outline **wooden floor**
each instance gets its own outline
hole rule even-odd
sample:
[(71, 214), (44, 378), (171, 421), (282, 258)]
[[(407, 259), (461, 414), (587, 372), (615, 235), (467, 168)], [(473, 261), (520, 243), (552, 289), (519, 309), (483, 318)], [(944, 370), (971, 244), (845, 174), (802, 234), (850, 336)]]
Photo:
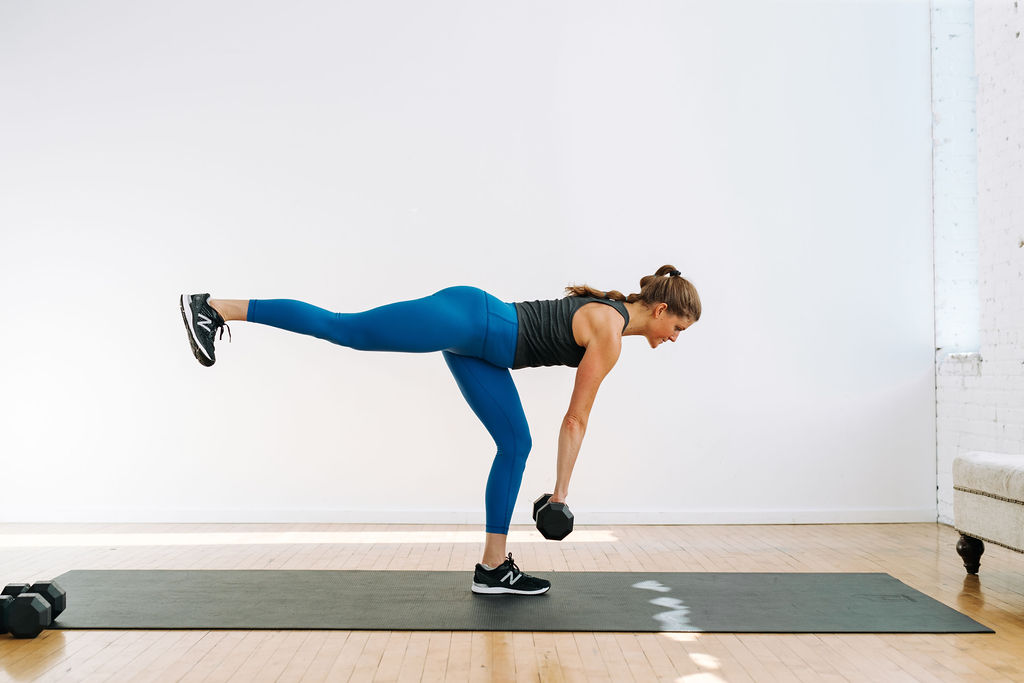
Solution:
[[(966, 578), (954, 548), (957, 535), (951, 528), (934, 524), (886, 525), (658, 526), (579, 527), (564, 543), (544, 542), (532, 529), (513, 527), (509, 547), (524, 570), (543, 575), (544, 571), (882, 571), (997, 630), (993, 635), (746, 635), (710, 634), (268, 631), (48, 631), (33, 641), (0, 636), (0, 680), (23, 681), (372, 681), (678, 681), (689, 683), (728, 681), (1024, 681), (1024, 556), (993, 546), (987, 547), (979, 577)], [(358, 569), (467, 570), (467, 578), (481, 551), (482, 531), (467, 526), (308, 525), (0, 525), (0, 580), (5, 583), (51, 578), (71, 569)]]

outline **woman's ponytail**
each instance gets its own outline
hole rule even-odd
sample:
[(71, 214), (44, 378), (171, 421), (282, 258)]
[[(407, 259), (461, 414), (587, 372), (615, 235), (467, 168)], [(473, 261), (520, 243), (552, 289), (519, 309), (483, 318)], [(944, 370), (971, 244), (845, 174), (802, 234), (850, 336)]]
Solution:
[(567, 296), (589, 297), (633, 303), (640, 302), (648, 306), (660, 303), (666, 303), (670, 313), (697, 321), (701, 314), (701, 305), (699, 296), (694, 285), (681, 276), (681, 272), (672, 265), (663, 265), (653, 274), (641, 278), (640, 283), (641, 292), (626, 296), (617, 290), (605, 291), (598, 290), (586, 285), (573, 285), (565, 288)]

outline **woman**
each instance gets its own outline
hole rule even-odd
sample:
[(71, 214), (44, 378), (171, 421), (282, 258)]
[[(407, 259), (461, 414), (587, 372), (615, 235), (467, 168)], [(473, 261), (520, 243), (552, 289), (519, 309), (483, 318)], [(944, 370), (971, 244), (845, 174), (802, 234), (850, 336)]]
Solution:
[(550, 589), (550, 582), (521, 572), (506, 549), (507, 533), (532, 442), (526, 418), (509, 369), (558, 365), (578, 368), (568, 409), (560, 427), (557, 450), (557, 475), (551, 502), (565, 502), (569, 482), (599, 385), (618, 360), (623, 336), (643, 335), (653, 349), (677, 336), (700, 318), (701, 304), (696, 289), (671, 264), (640, 280), (641, 292), (626, 297), (617, 291), (604, 292), (585, 286), (566, 287), (567, 298), (555, 300), (506, 303), (475, 287), (451, 287), (421, 299), (390, 304), (360, 313), (335, 313), (295, 300), (213, 300), (206, 294), (182, 295), (179, 303), (193, 353), (202, 365), (214, 365), (214, 333), (236, 320), (255, 322), (316, 337), (354, 349), (382, 351), (421, 352), (441, 351), (465, 399), (498, 445), (486, 487), (486, 539), (482, 561), (474, 568), (473, 593), (538, 595)]

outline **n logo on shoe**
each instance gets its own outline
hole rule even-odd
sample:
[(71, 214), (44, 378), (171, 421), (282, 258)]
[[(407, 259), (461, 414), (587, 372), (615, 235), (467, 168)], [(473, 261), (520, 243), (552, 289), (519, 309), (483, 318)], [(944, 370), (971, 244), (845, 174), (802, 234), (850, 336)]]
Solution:
[(211, 328), (212, 320), (200, 313), (198, 325), (204, 328), (207, 332), (211, 332)]
[(514, 585), (522, 577), (522, 573), (514, 576), (512, 571), (509, 571), (501, 580), (501, 582), (508, 580), (510, 585)]

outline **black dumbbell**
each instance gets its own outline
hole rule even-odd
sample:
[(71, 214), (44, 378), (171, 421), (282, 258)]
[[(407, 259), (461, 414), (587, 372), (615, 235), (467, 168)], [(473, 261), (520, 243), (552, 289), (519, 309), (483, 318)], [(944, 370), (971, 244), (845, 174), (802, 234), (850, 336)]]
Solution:
[(46, 581), (33, 584), (8, 584), (0, 594), (2, 614), (2, 629), (19, 638), (34, 638), (44, 629), (49, 627), (53, 621), (66, 608), (66, 593), (55, 581)]
[(548, 502), (553, 494), (545, 494), (534, 500), (533, 511), (533, 518), (536, 522), (538, 529), (544, 537), (550, 540), (562, 540), (573, 531), (573, 515), (566, 503), (554, 502)]

